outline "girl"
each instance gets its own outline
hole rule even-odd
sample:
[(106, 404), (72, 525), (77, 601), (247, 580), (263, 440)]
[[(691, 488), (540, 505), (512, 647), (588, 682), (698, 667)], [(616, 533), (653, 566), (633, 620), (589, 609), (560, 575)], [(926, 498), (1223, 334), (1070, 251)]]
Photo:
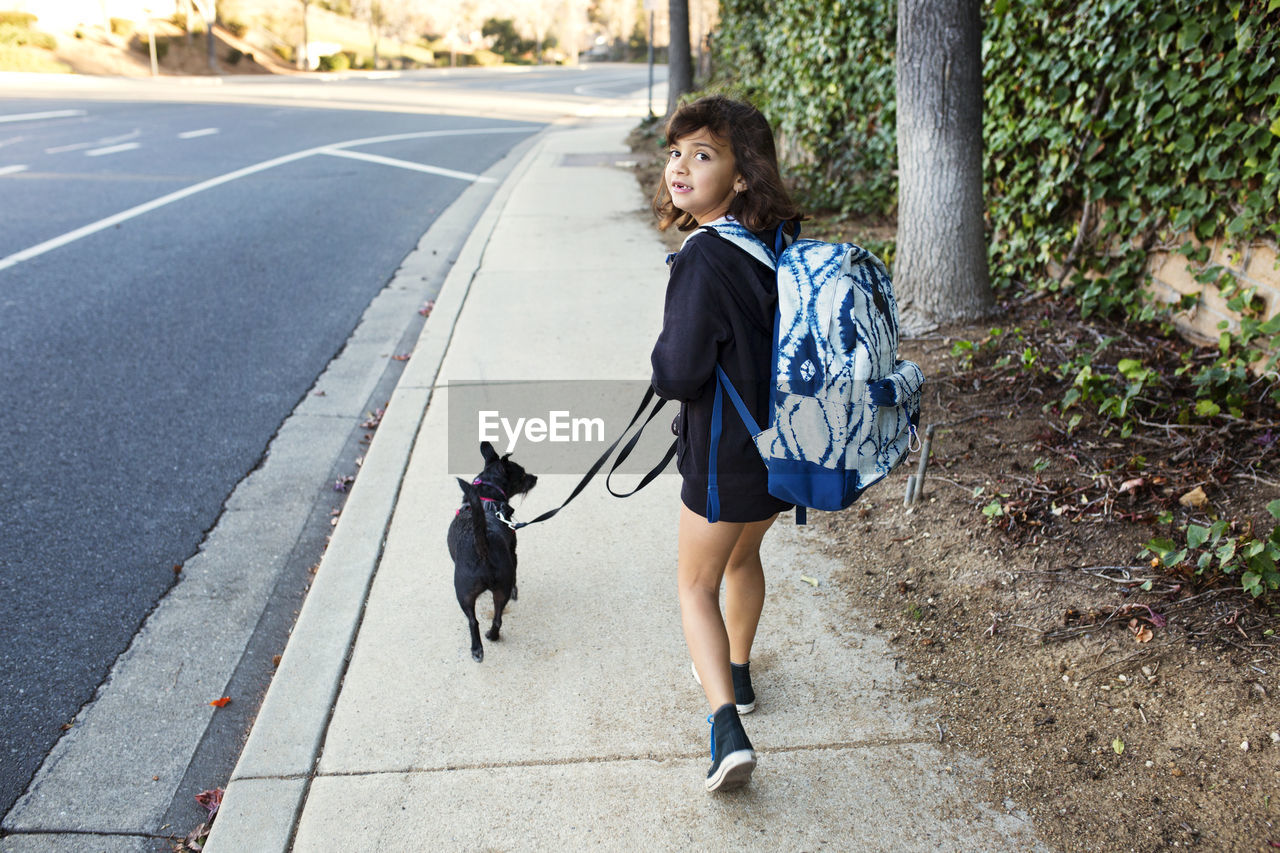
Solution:
[[(652, 353), (652, 384), (659, 395), (682, 402), (676, 423), (678, 468), (683, 479), (678, 537), (678, 590), (683, 628), (694, 671), (712, 709), (712, 762), (705, 784), (712, 791), (738, 787), (748, 782), (757, 759), (738, 715), (754, 710), (755, 700), (749, 673), (750, 654), (766, 591), (759, 550), (763, 537), (779, 512), (792, 507), (768, 494), (766, 470), (742, 421), (730, 407), (723, 418), (717, 457), (721, 520), (710, 524), (706, 517), (708, 456), (716, 364), (722, 367), (760, 423), (767, 423), (776, 291), (774, 271), (711, 230), (691, 234), (671, 263), (662, 330)], [(661, 230), (675, 224), (682, 232), (720, 221), (736, 221), (772, 247), (776, 226), (800, 218), (781, 181), (772, 132), (764, 116), (749, 104), (711, 95), (680, 107), (667, 124), (668, 160), (653, 205)], [(726, 588), (725, 612), (720, 613), (719, 594), (722, 577)]]

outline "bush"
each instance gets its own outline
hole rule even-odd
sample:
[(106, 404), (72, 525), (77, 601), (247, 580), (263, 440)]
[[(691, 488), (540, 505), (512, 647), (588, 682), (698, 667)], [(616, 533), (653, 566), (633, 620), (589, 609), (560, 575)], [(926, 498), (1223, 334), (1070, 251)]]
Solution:
[(233, 66), (237, 65), (246, 55), (240, 50), (236, 48), (231, 48), (226, 55), (226, 61)]
[(24, 29), (30, 29), (37, 19), (36, 15), (32, 13), (19, 11), (0, 11), (0, 26), (8, 25)]
[(492, 51), (484, 49), (478, 49), (472, 55), (474, 64), (484, 67), (492, 67), (501, 66), (504, 61), (502, 56)]
[(0, 45), (19, 47), (28, 46), (53, 51), (56, 47), (56, 38), (49, 34), (10, 24), (0, 23)]
[(536, 43), (522, 38), (517, 31), (513, 20), (509, 18), (500, 19), (494, 18), (488, 18), (482, 26), (482, 35), (489, 39), (494, 52), (500, 55), (510, 62), (515, 62), (536, 49)]
[(344, 53), (338, 53), (319, 58), (318, 70), (325, 72), (339, 72), (348, 70), (350, 66), (350, 58)]
[(273, 52), (282, 60), (287, 63), (293, 63), (295, 60), (295, 51), (292, 46), (284, 44), (276, 44), (272, 46)]
[(19, 47), (0, 45), (0, 71), (9, 71), (33, 73), (69, 73), (73, 70), (67, 65), (57, 60), (48, 51), (29, 47)]
[(225, 22), (226, 29), (234, 36), (239, 39), (243, 39), (250, 29), (249, 25), (245, 22), (239, 19), (230, 19)]
[(177, 12), (170, 16), (169, 20), (172, 24), (185, 32), (188, 28), (188, 21), (185, 13)]
[(113, 16), (110, 20), (110, 29), (112, 33), (126, 39), (133, 34), (135, 26), (132, 20)]

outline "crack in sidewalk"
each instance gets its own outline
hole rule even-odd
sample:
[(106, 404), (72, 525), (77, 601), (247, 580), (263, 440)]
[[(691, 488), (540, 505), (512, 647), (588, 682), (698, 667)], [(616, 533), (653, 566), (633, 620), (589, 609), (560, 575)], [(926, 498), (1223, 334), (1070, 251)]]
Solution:
[[(705, 751), (676, 753), (621, 753), (571, 758), (554, 758), (451, 764), (377, 770), (354, 770), (268, 776), (240, 776), (234, 781), (295, 781), (299, 779), (333, 779), (442, 773), (464, 771), (569, 766), (640, 761), (661, 762), (703, 759), (707, 757)], [(877, 738), (784, 746), (756, 750), (759, 755), (834, 751), (916, 745), (935, 745), (937, 740), (930, 738), (905, 737), (901, 738)]]

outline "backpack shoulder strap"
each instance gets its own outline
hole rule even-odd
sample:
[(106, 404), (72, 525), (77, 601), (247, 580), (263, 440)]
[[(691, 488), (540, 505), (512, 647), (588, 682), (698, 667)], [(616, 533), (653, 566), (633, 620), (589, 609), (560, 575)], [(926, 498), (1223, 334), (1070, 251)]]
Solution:
[(694, 234), (704, 231), (712, 231), (721, 237), (747, 253), (771, 269), (776, 269), (776, 258), (773, 250), (758, 239), (752, 232), (737, 222), (717, 222), (697, 229)]

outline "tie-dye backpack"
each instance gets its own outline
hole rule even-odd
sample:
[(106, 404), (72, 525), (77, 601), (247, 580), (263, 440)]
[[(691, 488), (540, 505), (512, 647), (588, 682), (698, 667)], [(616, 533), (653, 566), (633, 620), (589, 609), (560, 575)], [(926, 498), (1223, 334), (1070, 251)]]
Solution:
[(805, 506), (830, 511), (848, 507), (865, 489), (882, 479), (907, 456), (916, 438), (924, 376), (918, 364), (898, 359), (898, 313), (889, 276), (882, 262), (865, 249), (849, 243), (834, 244), (798, 238), (786, 246), (780, 226), (774, 247), (769, 247), (736, 221), (722, 221), (705, 226), (777, 271), (778, 302), (774, 339), (774, 386), (768, 424), (759, 426), (720, 366), (713, 408), (707, 514), (709, 522), (720, 516), (715, 467), (724, 395), (729, 397), (752, 436), (768, 468), (769, 493), (797, 505), (797, 520), (803, 524)]

